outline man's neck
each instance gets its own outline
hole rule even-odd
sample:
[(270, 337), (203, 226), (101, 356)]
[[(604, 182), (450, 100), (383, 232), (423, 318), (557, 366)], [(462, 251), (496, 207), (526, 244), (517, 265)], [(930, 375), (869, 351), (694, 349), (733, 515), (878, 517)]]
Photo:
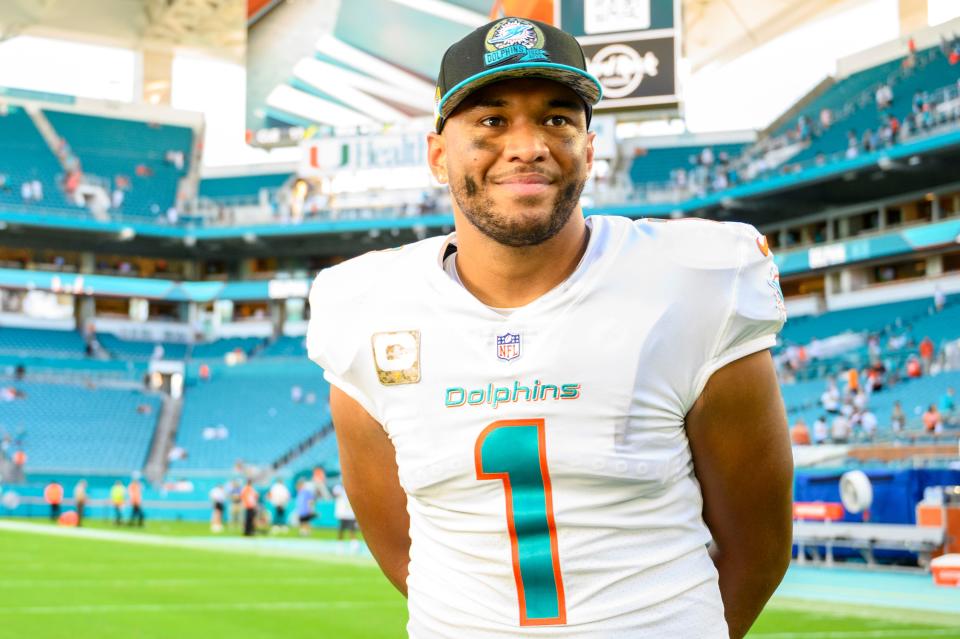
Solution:
[(483, 303), (494, 308), (517, 308), (530, 303), (556, 287), (573, 273), (586, 250), (589, 233), (579, 206), (565, 225), (554, 237), (539, 245), (528, 247), (512, 247), (501, 244), (483, 234), (461, 216), (457, 214), (457, 268), (460, 279), (467, 290)]

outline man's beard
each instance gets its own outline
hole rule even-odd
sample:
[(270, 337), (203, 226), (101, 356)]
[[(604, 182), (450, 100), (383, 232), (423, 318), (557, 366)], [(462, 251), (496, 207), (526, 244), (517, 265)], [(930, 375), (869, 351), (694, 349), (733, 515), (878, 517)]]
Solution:
[[(549, 216), (545, 219), (512, 219), (497, 212), (495, 203), (489, 195), (481, 191), (476, 182), (471, 176), (463, 176), (460, 180), (451, 180), (450, 189), (453, 197), (466, 218), (476, 228), (486, 236), (503, 245), (514, 247), (536, 246), (552, 238), (564, 227), (576, 208), (586, 179), (561, 182)], [(523, 196), (516, 199), (514, 206), (541, 206), (542, 197), (534, 196)]]

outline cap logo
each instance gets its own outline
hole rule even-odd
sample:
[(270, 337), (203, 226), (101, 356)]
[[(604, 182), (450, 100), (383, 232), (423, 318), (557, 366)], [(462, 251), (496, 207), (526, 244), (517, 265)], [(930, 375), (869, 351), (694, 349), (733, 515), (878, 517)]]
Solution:
[(507, 18), (494, 24), (488, 32), (485, 41), (487, 52), (484, 56), (485, 66), (497, 65), (507, 61), (520, 62), (543, 60), (549, 60), (549, 54), (543, 50), (545, 40), (543, 33), (539, 27), (528, 21), (515, 18)]

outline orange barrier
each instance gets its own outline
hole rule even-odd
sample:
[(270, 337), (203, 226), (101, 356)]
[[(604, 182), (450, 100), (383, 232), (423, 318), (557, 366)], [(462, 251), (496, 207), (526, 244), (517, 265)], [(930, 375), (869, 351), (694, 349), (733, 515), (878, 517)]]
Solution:
[(800, 520), (835, 521), (843, 519), (844, 511), (842, 504), (830, 502), (794, 502), (793, 507), (793, 519)]

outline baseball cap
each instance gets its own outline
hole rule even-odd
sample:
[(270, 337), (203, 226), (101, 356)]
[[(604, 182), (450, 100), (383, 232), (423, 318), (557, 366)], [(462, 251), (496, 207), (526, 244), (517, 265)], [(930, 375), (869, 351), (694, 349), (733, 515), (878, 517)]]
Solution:
[(442, 59), (436, 90), (436, 130), (440, 133), (447, 118), (469, 94), (494, 82), (518, 78), (543, 78), (556, 81), (568, 86), (582, 98), (586, 106), (588, 125), (593, 108), (602, 98), (602, 88), (598, 79), (586, 70), (585, 56), (579, 44), (573, 36), (559, 29), (538, 21), (513, 17), (505, 17), (489, 23), (475, 30), (448, 48)]

